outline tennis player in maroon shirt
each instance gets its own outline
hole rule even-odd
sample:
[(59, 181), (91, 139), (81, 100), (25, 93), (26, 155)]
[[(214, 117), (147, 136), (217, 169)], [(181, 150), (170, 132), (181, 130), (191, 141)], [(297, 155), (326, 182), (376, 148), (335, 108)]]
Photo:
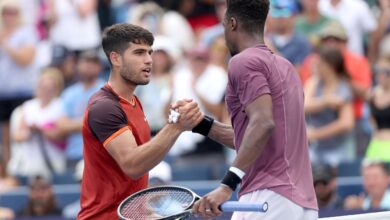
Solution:
[(110, 80), (96, 93), (90, 99), (85, 114), (82, 131), (84, 143), (84, 155), (85, 166), (82, 180), (81, 197), (81, 210), (78, 216), (79, 220), (91, 219), (95, 220), (118, 219), (116, 211), (121, 201), (131, 194), (147, 187), (148, 181), (148, 172), (162, 160), (182, 131), (193, 129), (203, 118), (196, 103), (188, 99), (184, 105), (177, 109), (180, 114), (178, 123), (168, 124), (150, 141), (150, 129), (139, 101), (134, 94), (135, 88), (139, 85), (146, 85), (150, 81), (152, 61), (151, 55), (154, 38), (150, 32), (138, 26), (127, 24), (118, 24), (107, 28), (103, 34), (102, 46), (107, 56), (111, 66)]
[[(207, 116), (202, 121), (203, 126), (198, 131), (202, 134), (233, 148), (237, 150), (237, 156), (218, 188), (206, 195), (193, 206), (193, 212), (205, 218), (211, 218), (220, 214), (219, 205), (229, 199), (236, 188), (240, 183), (239, 201), (253, 203), (269, 203), (269, 209), (266, 213), (246, 212), (237, 212), (232, 215), (232, 220), (271, 220), (278, 219), (301, 220), (314, 220), (318, 218), (318, 209), (313, 185), (313, 181), (308, 149), (308, 142), (306, 134), (304, 107), (304, 95), (298, 74), (292, 64), (285, 59), (273, 53), (264, 43), (264, 28), (269, 8), (269, 0), (227, 0), (227, 10), (223, 21), (226, 42), (232, 56), (228, 69), (228, 84), (226, 94), (226, 102), (231, 118), (232, 126), (224, 125)], [(186, 102), (178, 102), (177, 107)], [(281, 10), (285, 7), (281, 1)]]

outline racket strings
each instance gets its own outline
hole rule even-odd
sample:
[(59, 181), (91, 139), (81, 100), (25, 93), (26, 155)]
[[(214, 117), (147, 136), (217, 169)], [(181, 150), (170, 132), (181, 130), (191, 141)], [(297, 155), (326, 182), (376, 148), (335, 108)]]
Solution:
[(167, 217), (179, 213), (183, 211), (189, 207), (193, 201), (193, 195), (186, 191), (182, 191), (167, 189), (157, 189), (159, 190), (149, 191), (142, 194), (139, 194), (131, 199), (124, 205), (120, 211), (123, 217), (130, 219), (157, 219)]

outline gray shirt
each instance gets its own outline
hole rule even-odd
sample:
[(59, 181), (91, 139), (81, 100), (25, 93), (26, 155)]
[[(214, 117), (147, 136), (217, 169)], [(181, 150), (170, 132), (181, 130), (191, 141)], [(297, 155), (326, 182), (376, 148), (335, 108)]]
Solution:
[[(306, 120), (309, 127), (319, 128), (324, 126), (338, 119), (338, 110), (327, 108), (322, 111), (312, 114), (306, 116)], [(317, 147), (322, 148), (326, 148), (330, 149), (341, 148), (347, 141), (352, 136), (352, 132), (347, 132), (342, 134), (321, 140), (316, 143)], [(334, 90), (334, 95), (338, 96), (345, 102), (353, 102), (353, 95), (352, 90), (350, 84), (346, 80), (342, 80), (338, 85), (335, 91)], [(321, 81), (318, 85), (315, 96), (319, 97), (323, 96), (324, 88), (323, 84)]]
[[(0, 99), (9, 98), (31, 97), (33, 95), (33, 91), (35, 87), (38, 74), (38, 69), (33, 61), (29, 66), (22, 66), (18, 64), (11, 58), (7, 52), (0, 48)], [(37, 44), (38, 40), (35, 32), (32, 28), (26, 27), (21, 27), (4, 43), (9, 47), (16, 49), (27, 46), (33, 46)]]

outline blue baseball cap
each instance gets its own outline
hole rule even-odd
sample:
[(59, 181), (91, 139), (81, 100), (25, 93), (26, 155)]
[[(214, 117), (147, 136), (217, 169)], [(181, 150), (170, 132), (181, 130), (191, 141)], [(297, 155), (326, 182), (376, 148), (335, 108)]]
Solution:
[(270, 15), (275, 18), (285, 18), (290, 17), (297, 13), (298, 13), (298, 6), (295, 0), (271, 0), (270, 3)]

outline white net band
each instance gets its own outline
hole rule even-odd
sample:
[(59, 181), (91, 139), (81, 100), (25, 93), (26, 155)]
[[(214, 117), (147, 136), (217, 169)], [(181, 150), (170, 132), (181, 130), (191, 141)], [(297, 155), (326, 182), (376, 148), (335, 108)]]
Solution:
[(320, 218), (320, 220), (389, 220), (390, 218), (390, 211), (385, 211), (387, 212), (382, 212), (363, 214), (350, 215), (344, 216), (334, 217), (324, 218)]

